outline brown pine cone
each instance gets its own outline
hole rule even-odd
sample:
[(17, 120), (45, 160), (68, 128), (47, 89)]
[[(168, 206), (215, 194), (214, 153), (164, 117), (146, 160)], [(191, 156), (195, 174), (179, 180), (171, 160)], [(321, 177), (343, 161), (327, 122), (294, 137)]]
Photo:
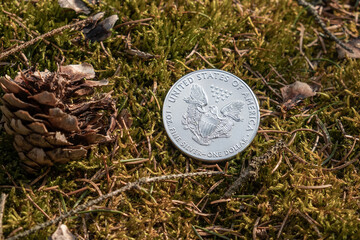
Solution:
[(28, 172), (35, 173), (44, 166), (51, 166), (58, 163), (65, 163), (71, 160), (77, 160), (86, 156), (89, 148), (93, 145), (112, 141), (115, 136), (111, 134), (117, 126), (116, 121), (117, 112), (115, 102), (111, 96), (111, 92), (103, 94), (95, 93), (94, 88), (107, 85), (108, 80), (95, 81), (87, 80), (95, 77), (95, 71), (90, 64), (83, 63), (79, 65), (60, 66), (57, 72), (51, 72), (47, 70), (40, 72), (32, 68), (23, 72), (19, 72), (13, 81), (9, 76), (0, 77), (0, 85), (5, 93), (1, 99), (2, 104), (0, 108), (2, 112), (1, 124), (7, 133), (14, 136), (13, 144), (18, 153), (23, 165)]

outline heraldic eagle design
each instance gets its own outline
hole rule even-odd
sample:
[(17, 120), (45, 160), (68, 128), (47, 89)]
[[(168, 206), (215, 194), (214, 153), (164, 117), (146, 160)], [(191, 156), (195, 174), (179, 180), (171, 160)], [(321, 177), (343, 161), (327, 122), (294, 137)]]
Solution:
[(240, 114), (244, 106), (244, 102), (240, 101), (234, 101), (227, 104), (221, 108), (220, 113), (217, 106), (213, 105), (208, 105), (208, 99), (204, 90), (201, 86), (194, 84), (191, 89), (190, 96), (185, 98), (184, 100), (188, 105), (187, 112), (183, 116), (182, 123), (185, 130), (189, 130), (195, 135), (191, 138), (200, 145), (210, 145), (213, 139), (220, 138), (227, 138), (231, 136), (230, 132), (236, 122), (244, 121)]

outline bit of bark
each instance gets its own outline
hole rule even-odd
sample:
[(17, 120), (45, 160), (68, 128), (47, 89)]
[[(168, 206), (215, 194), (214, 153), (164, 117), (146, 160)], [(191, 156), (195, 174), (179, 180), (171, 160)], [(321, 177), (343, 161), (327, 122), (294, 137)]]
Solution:
[(145, 60), (153, 59), (154, 58), (159, 57), (161, 56), (155, 55), (148, 53), (135, 49), (127, 49), (123, 51), (126, 51), (124, 52), (131, 56), (135, 56)]
[(346, 50), (340, 46), (338, 44), (337, 48), (338, 58), (341, 59), (347, 58), (352, 58), (356, 59), (360, 58), (360, 38), (354, 38), (356, 39), (352, 39), (346, 43), (344, 44), (353, 51), (352, 53)]
[(273, 156), (278, 153), (281, 149), (285, 147), (287, 145), (281, 140), (280, 140), (273, 146), (263, 155), (259, 157), (256, 157), (252, 158), (250, 162), (248, 167), (243, 170), (240, 174), (240, 175), (228, 189), (225, 193), (222, 198), (227, 198), (231, 197), (231, 195), (237, 191), (237, 189), (247, 181), (252, 178), (257, 178), (260, 167), (267, 163), (271, 158)]

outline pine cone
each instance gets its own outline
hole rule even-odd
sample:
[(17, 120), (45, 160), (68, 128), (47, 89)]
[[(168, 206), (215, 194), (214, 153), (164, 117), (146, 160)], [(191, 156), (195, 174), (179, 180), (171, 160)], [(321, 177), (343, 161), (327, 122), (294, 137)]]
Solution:
[(23, 72), (19, 72), (13, 81), (9, 76), (0, 77), (0, 85), (5, 93), (1, 99), (3, 103), (0, 107), (2, 114), (1, 124), (7, 133), (14, 136), (13, 144), (25, 169), (31, 173), (35, 173), (44, 166), (51, 166), (58, 163), (65, 163), (71, 160), (77, 160), (86, 156), (88, 150), (92, 145), (112, 141), (114, 138), (112, 133), (116, 127), (116, 110), (115, 101), (111, 96), (111, 92), (103, 94), (96, 94), (93, 88), (108, 85), (108, 80), (95, 81), (87, 80), (95, 77), (95, 72), (91, 64), (60, 66), (57, 72), (51, 72), (47, 70), (40, 72), (32, 68)]

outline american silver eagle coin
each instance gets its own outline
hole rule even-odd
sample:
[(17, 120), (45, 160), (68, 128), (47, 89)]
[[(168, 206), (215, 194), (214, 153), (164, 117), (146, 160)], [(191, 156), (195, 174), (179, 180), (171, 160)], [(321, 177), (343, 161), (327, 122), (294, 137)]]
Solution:
[(176, 147), (188, 156), (202, 161), (211, 162), (217, 162), (231, 158), (246, 148), (252, 141), (256, 135), (258, 130), (260, 119), (259, 105), (256, 96), (248, 85), (238, 77), (228, 72), (216, 69), (206, 69), (192, 72), (184, 76), (177, 81), (168, 92), (163, 105), (163, 120), (166, 131), (169, 137)]

